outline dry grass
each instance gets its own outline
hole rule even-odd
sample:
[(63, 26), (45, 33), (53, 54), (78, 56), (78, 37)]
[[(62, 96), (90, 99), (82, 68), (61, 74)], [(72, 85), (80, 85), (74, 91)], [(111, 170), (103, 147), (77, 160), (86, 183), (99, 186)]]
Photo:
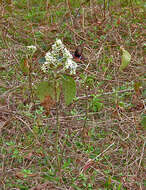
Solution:
[[(144, 136), (144, 124), (141, 124), (142, 117), (145, 113), (145, 61), (144, 52), (145, 48), (144, 43), (144, 2), (138, 1), (129, 1), (128, 5), (125, 1), (106, 1), (105, 6), (103, 1), (97, 3), (96, 1), (58, 1), (46, 4), (46, 1), (24, 1), (19, 2), (15, 1), (1, 3), (1, 18), (0, 25), (1, 29), (0, 44), (0, 140), (1, 149), (0, 158), (0, 189), (8, 190), (13, 189), (30, 190), (39, 190), (44, 189), (53, 190), (57, 189), (78, 190), (84, 189), (91, 190), (101, 189), (116, 190), (144, 190), (144, 149), (145, 145)], [(25, 46), (33, 44), (37, 46), (38, 50), (35, 55), (33, 61), (33, 69), (32, 78), (34, 86), (45, 77), (40, 68), (39, 60), (51, 46), (56, 37), (61, 38), (68, 48), (72, 51), (83, 41), (85, 45), (84, 50), (85, 61), (78, 64), (78, 73), (74, 77), (77, 82), (77, 99), (70, 106), (66, 107), (63, 101), (60, 102), (59, 109), (59, 128), (56, 124), (56, 107), (52, 109), (49, 116), (45, 115), (45, 111), (40, 104), (39, 100), (35, 97), (36, 106), (35, 109), (29, 99), (29, 88), (28, 76), (21, 69), (20, 65), (25, 58), (24, 50)], [(123, 72), (119, 72), (119, 67), (121, 63), (121, 45), (132, 55), (131, 63)], [(93, 97), (98, 98), (97, 105)], [(100, 110), (98, 105), (103, 105)], [(85, 77), (88, 79), (84, 82)]]

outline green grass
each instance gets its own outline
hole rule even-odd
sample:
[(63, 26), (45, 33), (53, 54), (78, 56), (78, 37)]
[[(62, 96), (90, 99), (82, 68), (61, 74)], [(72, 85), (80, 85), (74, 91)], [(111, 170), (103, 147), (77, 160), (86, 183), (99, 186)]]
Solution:
[[(145, 144), (144, 137), (144, 130), (146, 125), (145, 118), (145, 92), (144, 53), (145, 49), (144, 40), (144, 20), (145, 2), (140, 0), (128, 1), (105, 1), (105, 8), (103, 0), (99, 1), (56, 1), (34, 0), (30, 1), (22, 0), (20, 1), (16, 0), (9, 3), (10, 1), (0, 1), (2, 10), (0, 14), (1, 19), (0, 24), (1, 29), (0, 36), (0, 142), (1, 149), (0, 156), (0, 189), (8, 190), (15, 188), (23, 190), (38, 188), (50, 189), (97, 190), (111, 190), (144, 189), (144, 148)], [(52, 107), (48, 115), (45, 109), (36, 95), (36, 86), (48, 76), (41, 72), (41, 60), (54, 42), (56, 38), (61, 38), (64, 43), (71, 52), (75, 50), (76, 46), (83, 42), (85, 43), (84, 54), (87, 60), (82, 63), (78, 63), (77, 73), (74, 77), (77, 84), (77, 96), (71, 105), (65, 106), (62, 96), (60, 102)], [(26, 48), (27, 45), (33, 45), (37, 46), (37, 50), (33, 57), (31, 77), (32, 83), (33, 99), (35, 102), (35, 108), (30, 98), (29, 79), (28, 72), (25, 72)], [(120, 72), (119, 69), (121, 62), (121, 45), (130, 53), (132, 58), (130, 63), (124, 71)]]

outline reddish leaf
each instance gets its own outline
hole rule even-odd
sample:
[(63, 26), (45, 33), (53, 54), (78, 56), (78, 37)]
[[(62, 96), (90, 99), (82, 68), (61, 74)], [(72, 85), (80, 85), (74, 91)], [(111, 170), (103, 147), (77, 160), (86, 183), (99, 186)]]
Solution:
[(55, 103), (55, 101), (50, 97), (52, 96), (47, 95), (49, 96), (46, 96), (42, 102), (41, 103), (41, 104), (44, 108), (46, 111), (47, 116), (50, 112), (51, 107), (52, 108)]
[(140, 96), (141, 94), (141, 89), (140, 91), (141, 83), (142, 82), (137, 81), (139, 82), (135, 82), (134, 85), (134, 89), (136, 93), (137, 96)]
[(117, 23), (117, 25), (119, 25), (121, 21), (120, 18), (118, 18)]

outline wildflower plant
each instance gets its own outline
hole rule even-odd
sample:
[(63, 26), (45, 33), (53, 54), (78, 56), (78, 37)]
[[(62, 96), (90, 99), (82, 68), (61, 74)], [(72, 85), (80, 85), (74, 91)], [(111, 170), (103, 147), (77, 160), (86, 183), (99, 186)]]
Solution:
[(72, 60), (73, 58), (73, 56), (71, 54), (64, 45), (60, 39), (57, 39), (55, 43), (52, 46), (52, 50), (51, 52), (47, 52), (45, 56), (45, 60), (46, 60), (42, 67), (42, 71), (46, 73), (49, 70), (55, 71), (56, 72), (56, 69), (59, 68), (59, 71), (58, 69), (57, 73), (65, 73), (66, 70), (69, 69), (71, 75), (76, 73), (77, 64)]
[(27, 46), (27, 54), (29, 55), (33, 55), (37, 49), (36, 46), (30, 45), (32, 46)]
[(76, 85), (75, 81), (72, 76), (72, 75), (76, 74), (77, 64), (77, 63), (73, 61), (73, 56), (65, 46), (60, 39), (57, 39), (53, 45), (52, 44), (52, 49), (46, 53), (44, 61), (41, 67), (42, 72), (46, 74), (47, 74), (47, 81), (43, 81), (38, 85), (37, 89), (37, 93), (41, 101), (44, 105), (44, 101), (49, 95), (52, 99), (52, 101), (58, 102), (60, 98), (60, 94), (62, 90), (63, 91), (65, 102), (68, 106), (71, 103), (76, 94)]
[(32, 75), (33, 67), (32, 69), (33, 62), (32, 60), (33, 56), (37, 49), (36, 46), (32, 45), (31, 46), (27, 46), (26, 51), (26, 59), (25, 59), (22, 67), (24, 72), (26, 72), (27, 76), (28, 74), (28, 79), (29, 85), (30, 95), (29, 97), (30, 101), (34, 103), (35, 106), (33, 91), (32, 85), (33, 83), (32, 79)]

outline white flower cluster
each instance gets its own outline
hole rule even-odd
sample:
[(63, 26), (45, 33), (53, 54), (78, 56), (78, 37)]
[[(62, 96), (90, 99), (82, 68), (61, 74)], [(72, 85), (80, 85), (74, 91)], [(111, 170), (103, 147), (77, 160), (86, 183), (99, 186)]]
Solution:
[(32, 46), (27, 46), (28, 53), (30, 54), (34, 54), (37, 49), (36, 46), (30, 45)]
[(55, 43), (52, 46), (52, 50), (51, 52), (47, 52), (45, 56), (46, 62), (43, 64), (42, 69), (43, 72), (47, 72), (47, 70), (53, 67), (54, 68), (56, 68), (61, 65), (63, 66), (63, 70), (65, 71), (66, 69), (70, 69), (70, 74), (75, 74), (76, 72), (77, 65), (73, 60), (72, 61), (73, 57), (71, 54), (64, 45), (60, 39), (57, 39)]

